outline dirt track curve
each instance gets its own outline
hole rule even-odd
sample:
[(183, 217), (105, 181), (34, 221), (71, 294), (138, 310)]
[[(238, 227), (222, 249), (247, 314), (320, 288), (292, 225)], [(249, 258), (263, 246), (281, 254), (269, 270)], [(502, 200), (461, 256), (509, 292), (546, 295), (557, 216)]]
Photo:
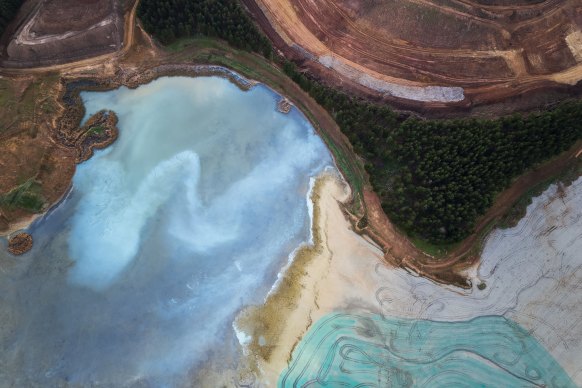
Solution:
[[(88, 68), (95, 65), (99, 65), (112, 60), (121, 58), (127, 54), (134, 44), (135, 36), (136, 14), (139, 1), (135, 0), (133, 5), (129, 13), (124, 16), (124, 35), (120, 50), (116, 50), (110, 53), (93, 56), (89, 56), (85, 59), (69, 61), (53, 65), (24, 68), (5, 66), (0, 66), (0, 73), (9, 74), (40, 74), (55, 71), (62, 72), (82, 68)], [(90, 29), (94, 26), (89, 26)]]
[(509, 5), (500, 0), (483, 4), (475, 0), (243, 0), (279, 49), (292, 56), (307, 63), (311, 69), (325, 76), (360, 85), (376, 93), (410, 100), (440, 104), (465, 104), (469, 101), (495, 101), (530, 90), (559, 84), (573, 85), (582, 79), (582, 3), (575, 0), (547, 0), (533, 4)]

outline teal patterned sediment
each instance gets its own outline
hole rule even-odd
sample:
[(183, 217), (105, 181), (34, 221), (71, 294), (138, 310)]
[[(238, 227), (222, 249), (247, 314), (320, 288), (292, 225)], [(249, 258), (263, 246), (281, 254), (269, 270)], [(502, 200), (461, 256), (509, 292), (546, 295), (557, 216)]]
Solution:
[(294, 351), (291, 363), (279, 378), (278, 387), (506, 387), (576, 387), (563, 369), (537, 340), (518, 324), (500, 316), (486, 316), (463, 322), (439, 322), (427, 320), (388, 318), (373, 314), (366, 315), (334, 314), (322, 318), (312, 327)]

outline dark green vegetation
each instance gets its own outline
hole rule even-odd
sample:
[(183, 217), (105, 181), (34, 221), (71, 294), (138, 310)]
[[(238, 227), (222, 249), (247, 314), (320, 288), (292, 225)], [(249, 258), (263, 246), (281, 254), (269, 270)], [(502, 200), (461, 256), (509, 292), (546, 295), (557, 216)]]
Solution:
[[(386, 106), (376, 104), (350, 96), (326, 86), (298, 71), (293, 63), (281, 59), (283, 71), (320, 104), (329, 111), (364, 161), (373, 187), (381, 198), (384, 209), (391, 219), (417, 241), (427, 241), (438, 244), (450, 244), (462, 239), (471, 233), (479, 216), (492, 206), (496, 195), (510, 184), (513, 179), (535, 165), (567, 149), (582, 136), (582, 102), (566, 102), (549, 111), (527, 115), (515, 115), (492, 120), (477, 119), (425, 120), (399, 115)], [(270, 54), (270, 45), (235, 0), (204, 1), (193, 4), (180, 0), (157, 3), (151, 0), (143, 0), (140, 6), (140, 14), (147, 28), (163, 41), (172, 41), (178, 36), (205, 34), (222, 38), (238, 48)]]
[(0, 36), (2, 35), (6, 27), (12, 20), (16, 14), (21, 5), (24, 0), (0, 0)]
[(262, 34), (242, 8), (237, 0), (167, 0), (163, 1), (153, 0), (141, 0), (138, 9), (138, 15), (147, 31), (155, 36), (163, 43), (168, 44), (181, 37), (186, 37), (198, 34), (218, 37), (227, 41), (235, 47), (261, 53), (267, 58), (271, 56), (272, 48), (268, 39)]
[(35, 213), (41, 212), (45, 204), (45, 202), (40, 194), (41, 188), (40, 184), (32, 178), (5, 194), (0, 196), (0, 206), (5, 206), (8, 208), (20, 208)]
[(382, 198), (385, 208), (397, 223), (431, 241), (448, 242), (461, 239), (470, 233), (477, 217), (485, 212), (493, 203), (496, 194), (508, 186), (511, 180), (542, 161), (569, 148), (582, 136), (582, 102), (567, 102), (553, 110), (526, 116), (515, 115), (494, 120), (467, 119), (446, 121), (424, 121), (409, 118), (396, 128), (384, 144), (391, 151), (373, 167), (381, 172), (386, 170), (384, 161), (398, 163), (398, 170), (394, 178), (386, 178), (378, 174), (373, 174), (381, 180), (374, 179), (375, 187)]
[(582, 101), (564, 102), (552, 110), (528, 115), (514, 115), (493, 120), (476, 119), (424, 120), (412, 117), (402, 118), (388, 108), (357, 99), (323, 86), (298, 72), (292, 63), (286, 63), (283, 70), (330, 112), (342, 130), (349, 138), (358, 154), (364, 157), (371, 182), (382, 201), (383, 207), (393, 221), (410, 234), (435, 243), (449, 243), (458, 241), (470, 234), (477, 218), (492, 205), (496, 195), (510, 184), (513, 179), (535, 165), (571, 147), (582, 135)]
[(514, 203), (512, 207), (497, 224), (498, 227), (503, 228), (508, 228), (515, 227), (518, 223), (526, 214), (528, 206), (532, 203), (533, 199), (543, 193), (553, 184), (557, 184), (559, 189), (557, 194), (561, 195), (566, 187), (570, 186), (574, 181), (582, 175), (582, 158), (578, 157), (566, 168), (559, 173), (559, 174), (541, 182), (532, 187)]
[(100, 125), (98, 126), (90, 128), (87, 132), (89, 136), (94, 134), (100, 136), (104, 134), (105, 132), (105, 127)]

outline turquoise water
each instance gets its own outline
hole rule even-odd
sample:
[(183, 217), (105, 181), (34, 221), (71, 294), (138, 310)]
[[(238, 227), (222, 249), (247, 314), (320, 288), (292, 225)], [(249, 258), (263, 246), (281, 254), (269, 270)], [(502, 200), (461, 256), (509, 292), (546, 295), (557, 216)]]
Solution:
[(107, 108), (118, 113), (120, 133), (118, 141), (78, 167), (71, 194), (57, 209), (31, 228), (35, 241), (32, 251), (16, 259), (0, 252), (0, 386), (87, 386), (91, 384), (109, 387), (138, 386), (191, 386), (200, 367), (214, 360), (214, 367), (236, 368), (238, 344), (231, 324), (242, 305), (261, 303), (291, 252), (310, 237), (307, 198), (310, 179), (332, 163), (329, 153), (306, 119), (295, 108), (287, 115), (276, 112), (277, 95), (260, 85), (245, 93), (225, 79), (214, 77), (188, 78), (162, 78), (133, 90), (122, 88), (113, 91), (81, 93), (88, 115)]
[(313, 325), (294, 351), (290, 366), (281, 374), (278, 386), (283, 387), (522, 387), (575, 387), (572, 381), (550, 354), (526, 331), (515, 323), (499, 316), (486, 316), (463, 322), (442, 322), (388, 318), (373, 314), (365, 315), (333, 314), (322, 318)]

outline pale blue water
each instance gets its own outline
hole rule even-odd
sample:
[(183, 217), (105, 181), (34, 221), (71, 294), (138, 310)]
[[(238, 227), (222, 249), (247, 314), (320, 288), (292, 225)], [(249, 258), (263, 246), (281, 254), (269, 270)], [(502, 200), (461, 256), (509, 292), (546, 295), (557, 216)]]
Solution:
[(295, 108), (288, 116), (275, 111), (278, 96), (260, 85), (245, 93), (225, 79), (213, 77), (193, 78), (162, 78), (134, 90), (122, 88), (110, 92), (82, 92), (88, 115), (102, 109), (113, 109), (119, 116), (120, 137), (117, 142), (77, 168), (72, 195), (53, 213), (31, 229), (36, 242), (31, 252), (16, 259), (0, 252), (0, 386), (52, 386), (68, 384), (75, 386), (170, 386), (195, 385), (195, 372), (211, 355), (229, 369), (236, 365), (237, 344), (231, 324), (237, 312), (243, 305), (261, 302), (293, 249), (309, 238), (309, 221), (306, 195), (310, 179), (332, 163), (329, 153), (306, 119)]
[(283, 387), (514, 387), (575, 387), (572, 381), (556, 361), (527, 331), (501, 316), (486, 316), (463, 322), (441, 322), (392, 318), (373, 314), (363, 315), (333, 314), (322, 318), (313, 325), (294, 351), (291, 364), (281, 374), (278, 386)]

